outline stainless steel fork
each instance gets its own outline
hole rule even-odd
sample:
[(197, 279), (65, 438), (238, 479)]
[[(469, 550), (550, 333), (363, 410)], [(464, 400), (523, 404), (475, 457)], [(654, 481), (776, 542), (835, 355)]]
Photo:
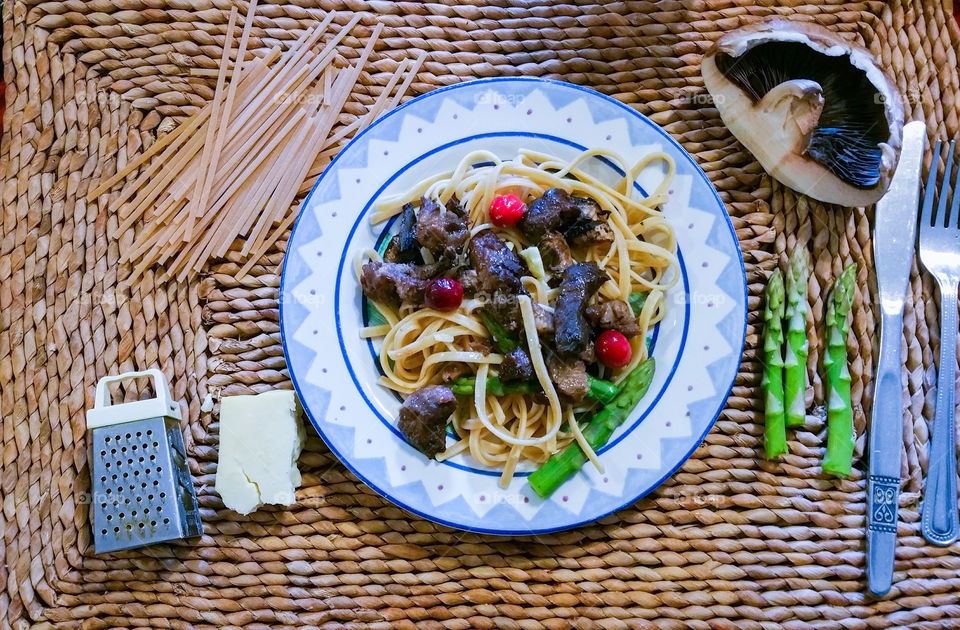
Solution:
[(954, 420), (955, 406), (954, 395), (956, 364), (956, 342), (958, 331), (958, 285), (960, 281), (960, 193), (957, 189), (959, 177), (953, 180), (953, 198), (948, 213), (947, 204), (951, 186), (951, 171), (955, 143), (950, 141), (945, 172), (936, 204), (934, 200), (941, 144), (938, 140), (924, 193), (919, 229), (919, 257), (924, 267), (937, 281), (940, 294), (941, 331), (935, 417), (929, 444), (929, 461), (922, 508), (922, 531), (925, 538), (933, 544), (945, 546), (957, 540), (960, 529), (957, 496), (957, 463)]

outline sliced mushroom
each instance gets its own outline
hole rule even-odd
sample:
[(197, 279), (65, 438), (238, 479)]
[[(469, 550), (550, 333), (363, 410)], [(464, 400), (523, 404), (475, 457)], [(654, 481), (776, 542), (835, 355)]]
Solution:
[(725, 124), (771, 175), (796, 190), (824, 202), (850, 206), (864, 206), (876, 202), (887, 189), (899, 155), (904, 114), (900, 93), (867, 50), (847, 41), (827, 29), (812, 24), (774, 20), (732, 31), (720, 38), (701, 64), (704, 81)]

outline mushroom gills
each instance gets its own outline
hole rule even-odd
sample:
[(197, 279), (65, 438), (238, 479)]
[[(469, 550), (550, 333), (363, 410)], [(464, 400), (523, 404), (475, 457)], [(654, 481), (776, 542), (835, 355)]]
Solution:
[(861, 70), (853, 66), (848, 57), (829, 57), (799, 42), (772, 41), (756, 45), (737, 57), (722, 52), (717, 55), (717, 67), (727, 78), (745, 92), (755, 104), (771, 90), (782, 83), (798, 80), (810, 80), (821, 86), (823, 107), (815, 128), (808, 134), (803, 154), (819, 163), (845, 182), (858, 188), (869, 188), (879, 183), (882, 153), (879, 145), (887, 141), (888, 130), (882, 96)]

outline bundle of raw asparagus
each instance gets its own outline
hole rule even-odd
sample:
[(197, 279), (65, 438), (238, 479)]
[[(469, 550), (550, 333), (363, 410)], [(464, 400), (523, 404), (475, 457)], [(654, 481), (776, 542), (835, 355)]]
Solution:
[[(766, 426), (764, 442), (767, 457), (774, 458), (787, 453), (786, 428), (804, 425), (806, 413), (805, 395), (807, 380), (808, 342), (806, 332), (808, 268), (804, 251), (798, 248), (792, 254), (786, 284), (779, 269), (774, 271), (766, 287), (764, 351), (765, 364), (762, 384), (765, 395), (765, 410)], [(851, 263), (837, 279), (827, 301), (826, 323), (827, 346), (823, 365), (829, 390), (827, 397), (828, 443), (822, 467), (825, 472), (838, 476), (850, 475), (854, 443), (851, 398), (851, 379), (847, 363), (846, 339), (849, 331), (848, 316), (853, 300), (856, 265)], [(783, 322), (787, 325), (785, 340)]]

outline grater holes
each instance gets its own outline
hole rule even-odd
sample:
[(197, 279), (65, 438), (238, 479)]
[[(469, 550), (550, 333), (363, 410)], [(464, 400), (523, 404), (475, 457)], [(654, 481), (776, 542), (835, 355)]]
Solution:
[[(105, 519), (108, 513), (113, 518), (97, 523), (107, 532), (102, 535), (111, 540), (116, 534), (118, 544), (129, 544), (130, 540), (168, 535), (178, 521), (178, 516), (166, 517), (171, 509), (176, 510), (177, 488), (178, 478), (167, 473), (166, 464), (172, 456), (175, 465), (182, 465), (175, 455), (182, 454), (171, 441), (176, 441), (158, 420), (153, 428), (130, 426), (118, 434), (110, 434), (109, 444), (102, 436), (92, 452), (104, 451), (104, 461), (98, 471), (107, 479), (101, 492), (111, 491), (100, 501), (106, 501), (105, 507), (99, 502), (95, 503), (97, 509), (104, 509), (100, 519)], [(98, 539), (103, 532), (94, 528)], [(128, 441), (125, 437), (126, 431), (131, 435)], [(114, 472), (118, 478), (110, 481)], [(112, 465), (108, 468), (104, 467), (107, 461)], [(102, 482), (96, 474), (97, 483)], [(120, 531), (113, 530), (116, 525)]]

